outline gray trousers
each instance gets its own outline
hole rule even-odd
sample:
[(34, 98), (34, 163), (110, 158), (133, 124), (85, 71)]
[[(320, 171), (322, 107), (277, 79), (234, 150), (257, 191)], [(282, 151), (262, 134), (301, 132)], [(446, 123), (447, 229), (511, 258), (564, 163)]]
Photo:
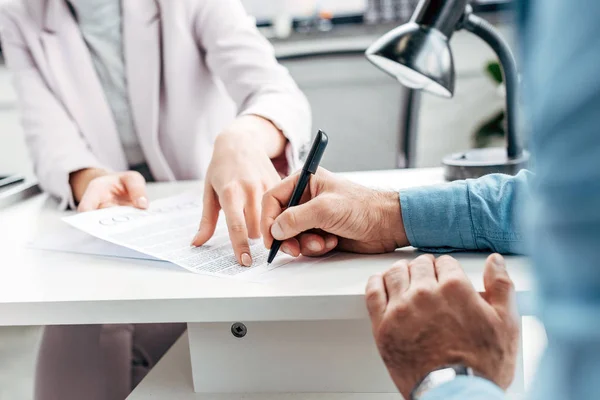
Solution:
[(36, 371), (35, 400), (124, 400), (162, 356), (186, 329), (186, 324), (123, 324), (113, 325), (49, 326), (45, 328), (39, 353)]

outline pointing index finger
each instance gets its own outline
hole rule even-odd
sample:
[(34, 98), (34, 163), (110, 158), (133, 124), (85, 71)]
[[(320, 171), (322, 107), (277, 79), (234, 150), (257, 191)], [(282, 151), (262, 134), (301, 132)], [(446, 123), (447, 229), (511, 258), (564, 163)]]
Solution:
[(252, 266), (252, 261), (250, 251), (247, 228), (243, 209), (244, 207), (244, 200), (238, 196), (226, 196), (221, 202), (222, 208), (224, 212), (230, 238), (237, 261), (244, 266)]

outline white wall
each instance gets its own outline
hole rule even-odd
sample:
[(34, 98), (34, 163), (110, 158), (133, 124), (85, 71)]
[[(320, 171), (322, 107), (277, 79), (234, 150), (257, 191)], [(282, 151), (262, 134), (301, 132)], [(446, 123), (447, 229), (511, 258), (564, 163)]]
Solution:
[(241, 0), (249, 14), (253, 15), (259, 19), (264, 18), (270, 19), (278, 15), (285, 14), (295, 16), (304, 16), (313, 15), (316, 9), (331, 11), (341, 15), (352, 14), (359, 14), (366, 11), (368, 0)]
[[(451, 40), (451, 46), (454, 58), (457, 78), (455, 88), (455, 96), (451, 99), (446, 99), (423, 93), (419, 121), (419, 131), (417, 143), (417, 167), (439, 166), (444, 155), (450, 153), (468, 149), (473, 145), (472, 136), (478, 125), (503, 107), (503, 98), (499, 95), (496, 85), (484, 73), (485, 63), (497, 59), (490, 48), (478, 38), (464, 30), (456, 33)], [(512, 33), (510, 27), (504, 26), (499, 29), (508, 40), (512, 41)]]
[[(323, 57), (288, 61), (284, 63), (308, 98), (313, 110), (314, 119), (313, 130), (322, 129), (330, 133), (332, 139), (323, 162), (324, 166), (336, 171), (349, 171), (371, 169), (390, 169), (396, 167), (399, 121), (403, 86), (373, 66), (361, 55), (348, 56)], [(503, 107), (503, 100), (493, 82), (484, 72), (486, 63), (496, 58), (490, 48), (478, 38), (467, 32), (462, 31), (455, 34), (451, 41), (457, 77), (454, 98), (446, 99), (423, 93), (421, 97), (416, 152), (416, 167), (440, 166), (442, 159), (446, 154), (472, 148), (472, 136), (478, 125)], [(507, 38), (512, 36), (508, 27), (500, 29)]]

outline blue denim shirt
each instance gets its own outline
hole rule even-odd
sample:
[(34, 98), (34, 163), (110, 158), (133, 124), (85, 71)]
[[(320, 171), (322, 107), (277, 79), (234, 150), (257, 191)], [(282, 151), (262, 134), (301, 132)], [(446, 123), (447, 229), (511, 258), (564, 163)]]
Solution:
[(525, 254), (526, 250), (524, 239), (525, 227), (519, 211), (528, 197), (528, 182), (532, 176), (532, 172), (522, 171), (516, 176), (495, 174), (474, 180), (459, 181), (446, 184), (427, 187), (404, 189), (400, 192), (401, 209), (406, 233), (411, 245), (426, 251), (477, 250), (489, 250), (501, 253)]
[[(524, 96), (531, 125), (530, 147), (536, 160), (535, 176), (531, 179), (531, 199), (527, 214), (531, 220), (531, 252), (538, 284), (538, 314), (546, 329), (548, 345), (532, 388), (531, 399), (540, 400), (597, 399), (600, 395), (600, 98), (600, 0), (523, 0), (519, 3), (522, 34)], [(426, 400), (488, 400), (503, 399), (505, 395), (492, 384), (484, 385), (481, 378), (463, 378), (445, 384), (424, 395)], [(461, 237), (471, 235), (464, 243), (477, 243), (477, 228), (468, 229), (460, 222)], [(411, 237), (419, 243), (423, 238), (423, 232), (417, 229)], [(410, 199), (405, 200), (413, 209), (408, 218), (419, 213)], [(501, 203), (514, 200), (507, 197), (496, 197)], [(484, 219), (488, 219), (494, 213), (484, 213)], [(451, 238), (453, 247), (461, 243)], [(443, 216), (438, 223), (448, 223)], [(478, 224), (478, 216), (470, 219)], [(509, 226), (501, 223), (495, 227)]]

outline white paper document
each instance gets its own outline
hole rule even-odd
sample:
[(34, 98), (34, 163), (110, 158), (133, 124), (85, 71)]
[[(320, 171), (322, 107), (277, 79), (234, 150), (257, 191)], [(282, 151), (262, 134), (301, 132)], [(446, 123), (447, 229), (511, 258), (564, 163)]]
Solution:
[(32, 248), (53, 251), (111, 257), (148, 260), (166, 262), (146, 254), (100, 239), (69, 225), (65, 224), (59, 229), (52, 230), (52, 232), (38, 237), (28, 245)]
[(148, 210), (141, 210), (130, 207), (113, 207), (67, 217), (63, 220), (75, 227), (96, 237), (156, 258), (174, 263), (192, 272), (220, 276), (251, 280), (290, 262), (293, 258), (281, 253), (269, 267), (266, 262), (268, 253), (261, 240), (250, 241), (253, 263), (251, 267), (243, 267), (238, 264), (233, 252), (226, 225), (220, 222), (212, 239), (202, 247), (193, 247), (189, 244), (197, 231), (202, 212), (201, 195), (189, 193), (182, 195), (153, 201)]

